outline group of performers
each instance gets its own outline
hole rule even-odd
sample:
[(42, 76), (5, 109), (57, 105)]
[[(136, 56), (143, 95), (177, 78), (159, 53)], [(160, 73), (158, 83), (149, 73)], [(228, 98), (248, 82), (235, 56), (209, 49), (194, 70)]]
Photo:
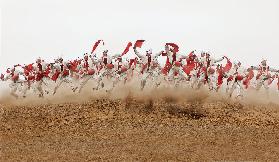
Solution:
[[(51, 62), (47, 62), (38, 57), (34, 63), (21, 65), (15, 65), (9, 68), (0, 76), (0, 80), (4, 82), (8, 82), (11, 89), (10, 94), (16, 98), (23, 98), (27, 97), (28, 92), (34, 93), (41, 97), (48, 95), (55, 95), (61, 86), (67, 85), (74, 93), (80, 93), (88, 82), (91, 80), (95, 83), (91, 90), (96, 91), (104, 88), (109, 93), (119, 84), (124, 85), (135, 79), (139, 80), (138, 88), (142, 90), (146, 88), (156, 88), (162, 86), (167, 86), (176, 88), (186, 86), (195, 89), (206, 88), (213, 92), (219, 92), (222, 88), (229, 97), (243, 98), (245, 90), (250, 89), (254, 89), (258, 91), (263, 88), (268, 93), (270, 86), (275, 83), (279, 91), (279, 70), (269, 67), (266, 60), (262, 60), (259, 65), (255, 66), (245, 67), (239, 62), (232, 62), (226, 55), (219, 58), (213, 58), (209, 52), (199, 51), (194, 50), (188, 54), (184, 54), (179, 51), (179, 46), (174, 43), (166, 43), (162, 51), (154, 53), (151, 48), (142, 53), (142, 45), (145, 41), (140, 39), (133, 43), (129, 41), (124, 51), (120, 54), (113, 54), (106, 50), (102, 51), (102, 54), (98, 54), (94, 51), (104, 42), (99, 40), (93, 44), (92, 53), (84, 53), (82, 58), (67, 61), (60, 57)], [(124, 59), (125, 55), (133, 48), (134, 55), (132, 58)], [(163, 65), (158, 61), (165, 57), (166, 61)]]

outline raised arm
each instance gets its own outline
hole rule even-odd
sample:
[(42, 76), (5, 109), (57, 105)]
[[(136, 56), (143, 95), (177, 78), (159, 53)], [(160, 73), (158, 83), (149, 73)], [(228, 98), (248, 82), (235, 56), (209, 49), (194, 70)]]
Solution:
[(183, 59), (187, 60), (189, 57), (190, 56), (184, 55), (180, 55), (178, 59), (179, 60), (183, 60)]
[(161, 55), (163, 55), (161, 54), (165, 51), (162, 51), (158, 52), (156, 55), (155, 53), (155, 58), (157, 58)]
[(220, 62), (224, 60), (224, 56), (218, 59), (215, 59), (214, 62), (214, 64)]

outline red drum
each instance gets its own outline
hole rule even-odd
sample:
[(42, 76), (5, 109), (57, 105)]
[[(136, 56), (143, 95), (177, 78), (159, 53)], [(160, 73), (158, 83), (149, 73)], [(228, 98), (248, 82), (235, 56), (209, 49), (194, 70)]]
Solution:
[(233, 76), (232, 75), (228, 77), (227, 81), (232, 81), (233, 80)]
[(105, 66), (109, 69), (113, 69), (114, 67), (114, 65), (112, 64), (108, 64)]
[(208, 73), (210, 74), (214, 74), (215, 73), (215, 69), (211, 68), (209, 68)]
[(87, 73), (89, 75), (94, 75), (95, 71), (93, 69), (89, 69)]

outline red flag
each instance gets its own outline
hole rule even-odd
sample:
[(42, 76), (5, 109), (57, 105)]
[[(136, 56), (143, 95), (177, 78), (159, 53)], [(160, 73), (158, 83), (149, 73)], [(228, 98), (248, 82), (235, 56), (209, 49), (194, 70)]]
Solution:
[(122, 56), (128, 53), (129, 50), (132, 45), (132, 44), (133, 43), (129, 42), (126, 47), (121, 56)]
[(104, 41), (102, 40), (98, 40), (97, 43), (96, 41), (92, 49), (91, 54), (93, 54), (93, 53), (96, 49), (100, 43), (102, 41), (104, 46)]
[(177, 53), (179, 50), (179, 46), (177, 44), (173, 43), (166, 43), (166, 45), (172, 46), (174, 48), (174, 52)]
[(225, 56), (224, 55), (225, 59), (226, 57), (227, 63), (223, 69), (223, 72), (228, 72), (230, 70), (232, 66), (232, 62)]
[(137, 48), (141, 48), (143, 43), (145, 40), (137, 40), (134, 45), (134, 48), (139, 47)]

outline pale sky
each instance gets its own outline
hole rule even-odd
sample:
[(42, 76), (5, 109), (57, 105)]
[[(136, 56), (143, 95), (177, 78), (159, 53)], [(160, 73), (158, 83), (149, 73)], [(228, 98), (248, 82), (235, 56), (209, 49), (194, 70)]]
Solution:
[[(30, 63), (40, 56), (48, 60), (55, 58), (61, 55), (67, 58), (76, 58), (84, 53), (90, 51), (94, 42), (99, 39), (105, 40), (106, 46), (99, 49), (99, 51), (105, 48), (114, 53), (119, 53), (123, 51), (128, 41), (134, 41), (138, 39), (145, 39), (146, 42), (142, 50), (152, 48), (154, 53), (164, 49), (164, 43), (169, 42), (177, 43), (181, 48), (180, 52), (187, 55), (192, 49), (203, 50), (209, 50), (216, 56), (226, 55), (235, 60), (237, 59), (247, 65), (258, 65), (262, 58), (268, 59), (270, 65), (279, 69), (279, 0), (159, 0), (49, 0), (1, 0), (1, 39), (0, 72), (9, 66), (20, 63)], [(131, 51), (129, 55), (134, 55)]]

